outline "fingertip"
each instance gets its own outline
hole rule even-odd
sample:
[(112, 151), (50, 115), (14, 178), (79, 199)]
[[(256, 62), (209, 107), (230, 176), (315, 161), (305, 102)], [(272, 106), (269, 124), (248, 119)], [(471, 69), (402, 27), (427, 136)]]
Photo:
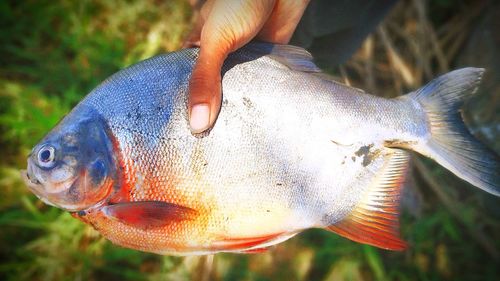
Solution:
[(214, 91), (206, 92), (205, 90), (204, 95), (200, 95), (196, 96), (190, 100), (189, 105), (189, 126), (192, 133), (195, 134), (201, 133), (208, 130), (213, 127), (218, 116), (221, 108), (221, 96), (220, 87), (213, 87)]
[(210, 105), (207, 103), (198, 103), (200, 104), (196, 104), (192, 105), (190, 115), (189, 125), (190, 125), (191, 132), (196, 134), (207, 130), (210, 126)]

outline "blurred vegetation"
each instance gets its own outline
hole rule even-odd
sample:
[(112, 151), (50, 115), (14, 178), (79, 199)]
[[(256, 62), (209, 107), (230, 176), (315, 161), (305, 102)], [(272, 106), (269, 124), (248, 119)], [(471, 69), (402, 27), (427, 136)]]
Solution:
[[(26, 158), (32, 146), (89, 91), (109, 75), (126, 66), (155, 54), (179, 49), (191, 26), (191, 8), (186, 1), (114, 1), (113, 0), (0, 1), (0, 145), (4, 152), (0, 160), (0, 280), (498, 280), (500, 271), (500, 201), (464, 183), (430, 161), (416, 157), (405, 196), (401, 220), (402, 236), (411, 244), (406, 252), (390, 252), (355, 243), (325, 231), (310, 230), (261, 254), (249, 255), (223, 254), (200, 257), (166, 257), (120, 248), (103, 239), (96, 231), (58, 209), (45, 205), (24, 187), (18, 171), (26, 166)], [(340, 79), (371, 92), (387, 96), (395, 96), (416, 88), (436, 75), (464, 64), (488, 67), (489, 73), (479, 96), (468, 103), (465, 116), (475, 133), (498, 152), (500, 143), (498, 57), (499, 44), (497, 24), (499, 5), (492, 2), (452, 0), (424, 1), (401, 1), (348, 63), (331, 69)], [(491, 37), (483, 36), (484, 32), (491, 32)]]

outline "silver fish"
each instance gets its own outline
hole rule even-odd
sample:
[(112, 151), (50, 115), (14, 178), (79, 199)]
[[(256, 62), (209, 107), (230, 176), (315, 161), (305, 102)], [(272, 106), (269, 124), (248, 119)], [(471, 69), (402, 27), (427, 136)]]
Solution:
[(118, 72), (95, 89), (34, 148), (23, 176), (30, 189), (45, 202), (72, 212), (74, 216), (90, 224), (112, 242), (130, 248), (163, 254), (185, 255), (224, 252), (257, 252), (283, 241), (308, 228), (324, 228), (356, 241), (387, 249), (400, 250), (407, 246), (398, 233), (398, 207), (402, 184), (412, 150), (433, 159), (459, 177), (496, 196), (500, 195), (499, 157), (472, 137), (462, 121), (459, 111), (464, 99), (476, 92), (484, 69), (466, 68), (447, 73), (414, 92), (394, 99), (381, 98), (339, 83), (322, 73), (305, 50), (293, 46), (252, 43), (229, 56), (224, 65), (222, 110), (212, 131), (193, 137), (187, 122), (187, 86), (198, 50), (190, 49), (151, 58)]

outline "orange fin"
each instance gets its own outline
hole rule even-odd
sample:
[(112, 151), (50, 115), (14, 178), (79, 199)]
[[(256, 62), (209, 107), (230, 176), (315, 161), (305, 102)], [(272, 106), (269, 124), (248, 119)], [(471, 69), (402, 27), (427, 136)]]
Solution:
[(145, 229), (164, 226), (170, 223), (185, 220), (190, 220), (196, 215), (196, 211), (190, 208), (175, 204), (158, 201), (141, 201), (139, 202), (117, 203), (118, 204), (109, 205), (102, 208), (102, 212), (109, 218), (123, 222), (125, 224)]
[(269, 235), (257, 237), (235, 238), (228, 238), (217, 241), (212, 244), (213, 249), (224, 251), (224, 250), (229, 251), (239, 251), (243, 253), (258, 253), (252, 251), (256, 250), (260, 250), (264, 251), (265, 247), (254, 249), (250, 249), (252, 248), (266, 243), (280, 236), (283, 233), (277, 233)]
[(404, 179), (409, 165), (409, 156), (408, 152), (397, 149), (392, 149), (394, 152), (388, 156), (386, 162), (380, 172), (380, 176), (376, 178), (374, 183), (369, 187), (366, 194), (348, 217), (334, 225), (328, 226), (328, 230), (332, 231), (344, 237), (354, 241), (390, 250), (404, 250), (407, 246), (405, 242), (399, 238), (399, 231), (398, 210), (402, 188), (404, 183)]
[(256, 254), (265, 252), (270, 248), (268, 247), (264, 247), (262, 248), (257, 248), (248, 250), (244, 250), (240, 252), (242, 253), (247, 254)]

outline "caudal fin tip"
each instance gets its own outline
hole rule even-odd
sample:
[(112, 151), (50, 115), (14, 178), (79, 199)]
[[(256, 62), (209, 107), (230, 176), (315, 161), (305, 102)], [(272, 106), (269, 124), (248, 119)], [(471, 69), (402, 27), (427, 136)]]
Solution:
[(485, 69), (483, 68), (474, 68), (474, 73), (475, 71), (476, 78), (474, 82), (474, 83), (476, 86), (477, 87), (473, 90), (473, 94), (475, 94), (477, 91), (478, 87), (480, 84), (483, 78), (484, 72), (485, 74)]
[(484, 68), (467, 67), (450, 72), (435, 79), (411, 95), (421, 104), (427, 114), (429, 125), (430, 139), (426, 140), (426, 147), (418, 152), (432, 158), (459, 177), (465, 180), (479, 188), (496, 196), (500, 196), (500, 160), (496, 153), (477, 140), (469, 131), (464, 124), (459, 111), (465, 99), (472, 94), (476, 93), (484, 73)]
[(467, 72), (476, 74), (478, 76), (482, 76), (485, 71), (485, 68), (475, 67), (466, 67), (464, 68), (458, 69), (454, 71), (453, 71), (449, 73), (458, 72)]
[(465, 68), (459, 69), (451, 72), (445, 75), (449, 76), (452, 80), (458, 81), (462, 81), (466, 83), (468, 82), (474, 85), (473, 88), (472, 94), (474, 94), (477, 90), (477, 89), (483, 78), (483, 76), (486, 70), (483, 68), (471, 67), (467, 67)]

